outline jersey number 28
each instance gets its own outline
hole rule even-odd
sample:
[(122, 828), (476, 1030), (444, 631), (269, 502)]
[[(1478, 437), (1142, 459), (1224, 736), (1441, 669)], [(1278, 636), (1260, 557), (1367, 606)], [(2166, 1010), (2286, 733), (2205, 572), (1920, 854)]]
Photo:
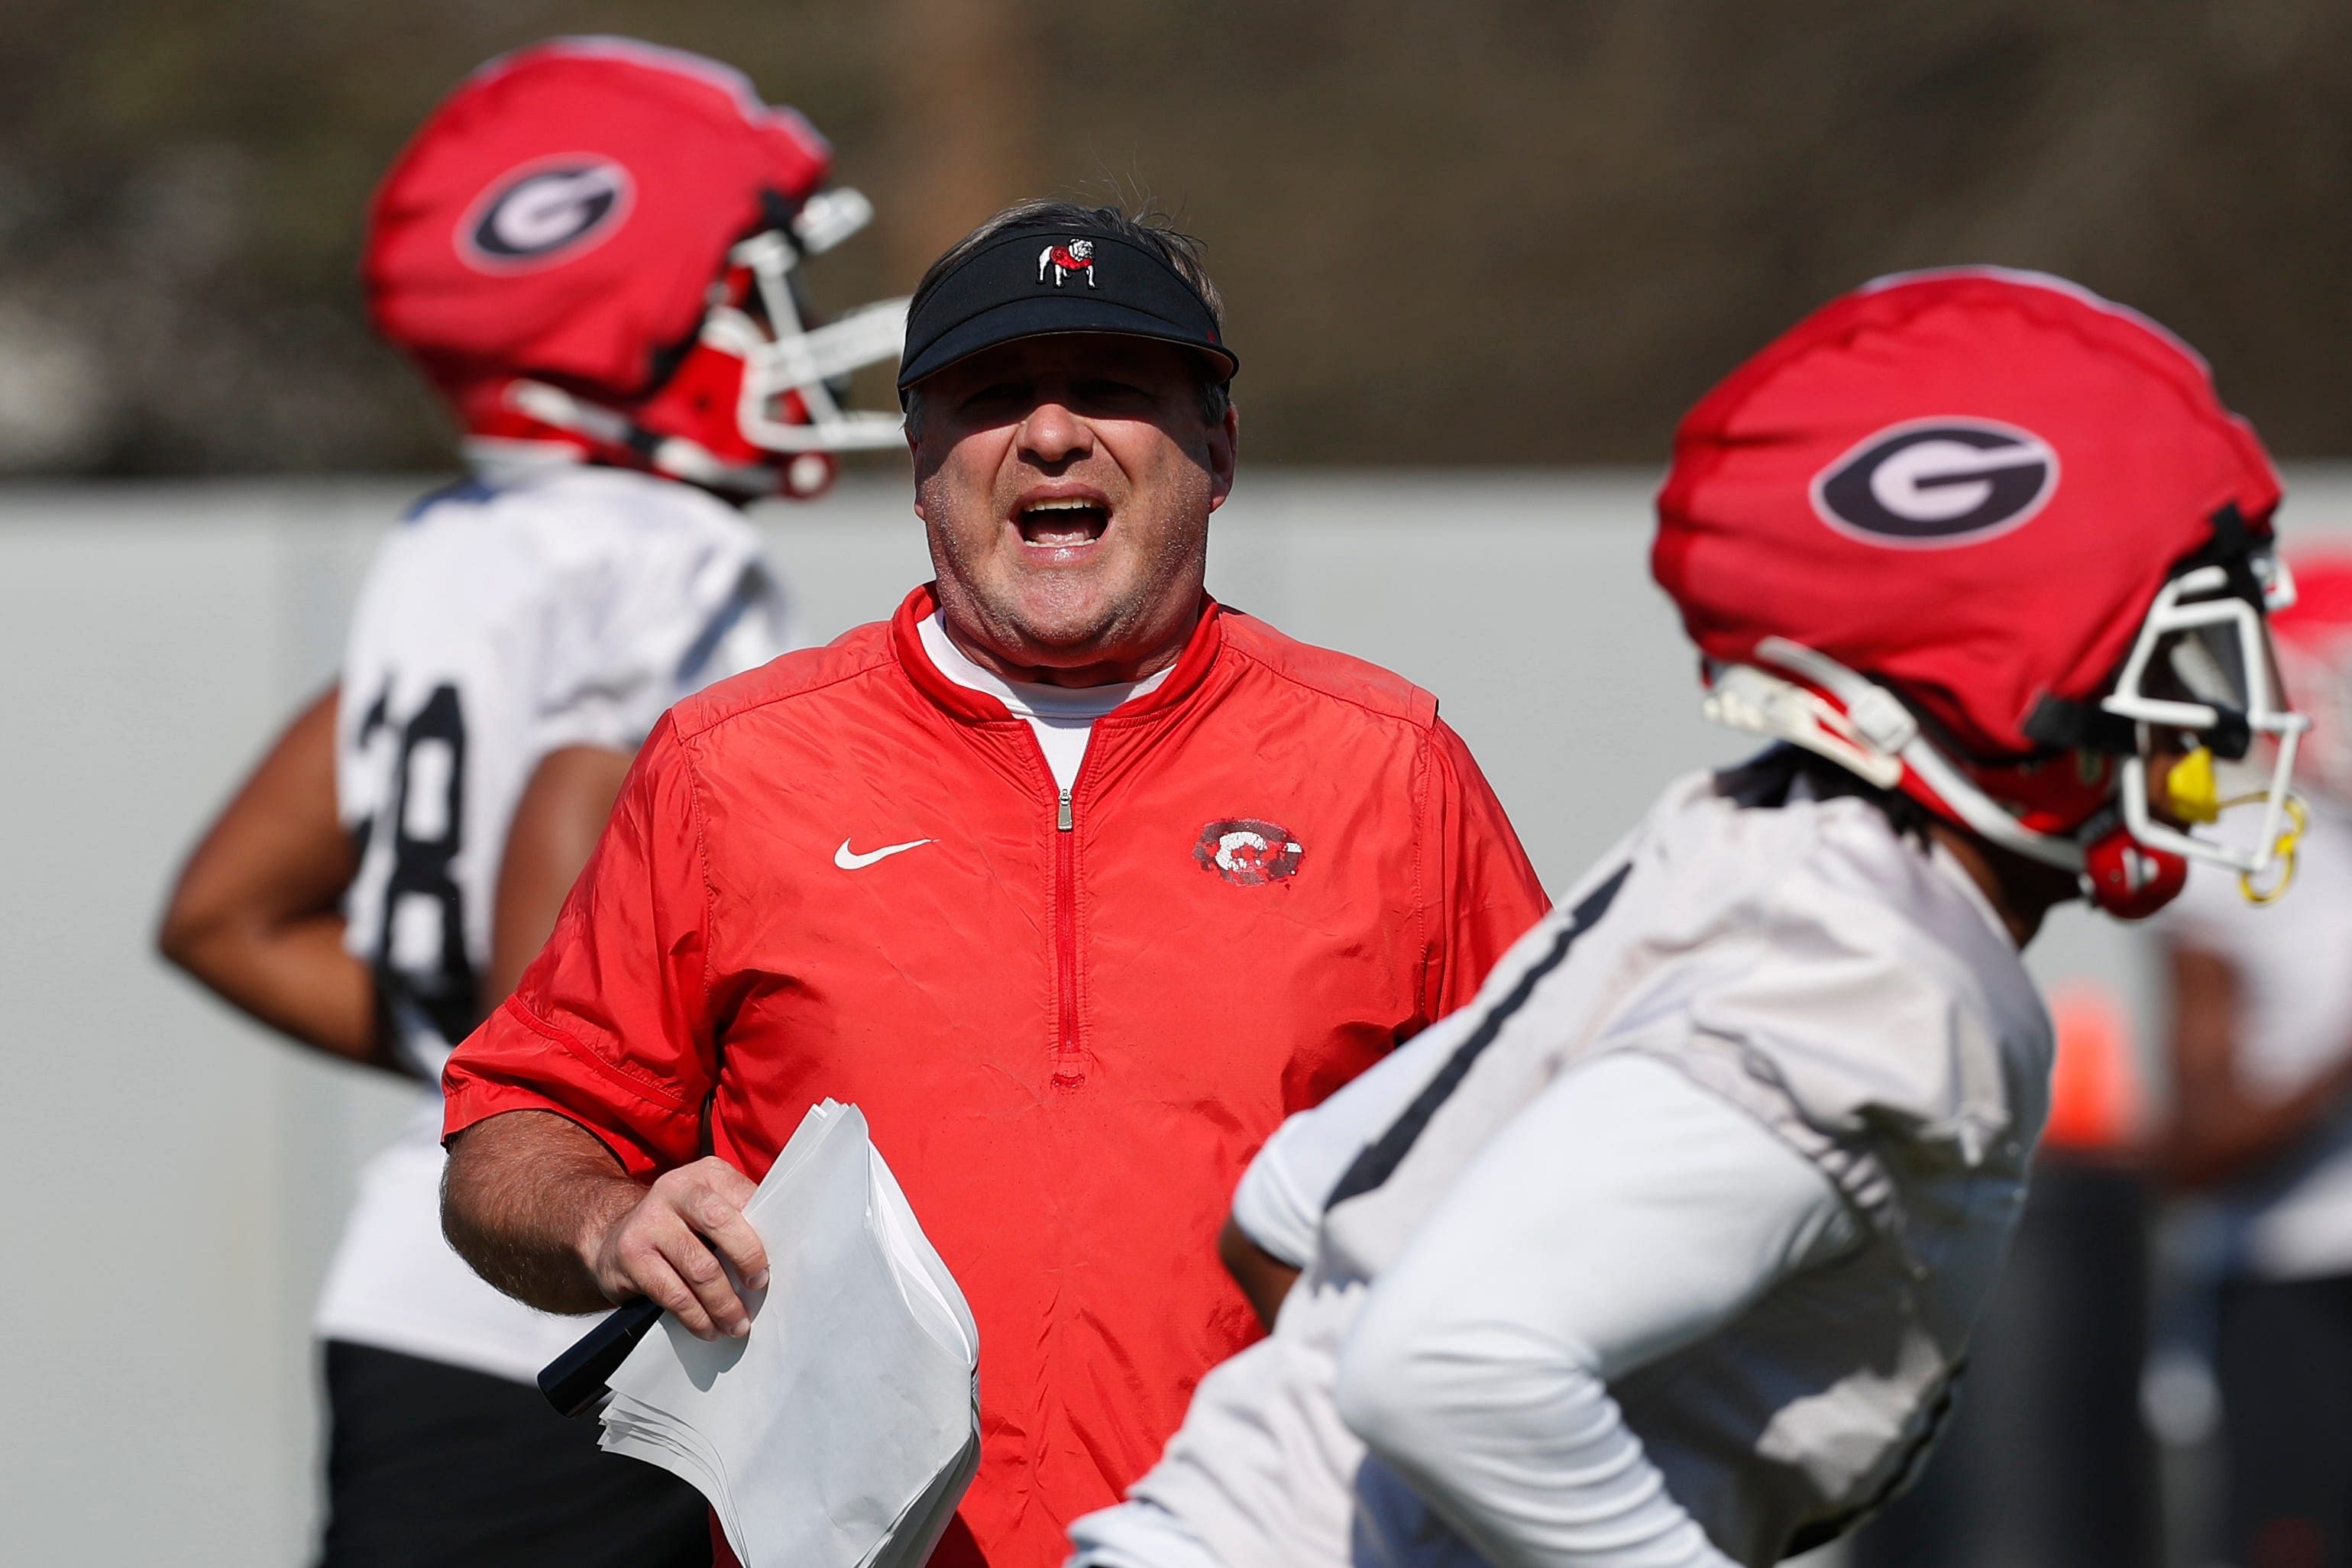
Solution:
[[(453, 1045), (478, 1022), (480, 1006), (478, 977), (467, 954), (463, 895), (452, 872), (463, 836), (466, 730), (457, 687), (444, 683), (396, 731), (397, 745), (385, 806), (393, 843), (393, 864), (384, 887), (374, 965), (381, 998), (389, 1007), (404, 1000), (428, 1018)], [(364, 749), (379, 732), (392, 729), (389, 684), (363, 717), (357, 739)], [(372, 817), (356, 828), (363, 849), (381, 823)]]

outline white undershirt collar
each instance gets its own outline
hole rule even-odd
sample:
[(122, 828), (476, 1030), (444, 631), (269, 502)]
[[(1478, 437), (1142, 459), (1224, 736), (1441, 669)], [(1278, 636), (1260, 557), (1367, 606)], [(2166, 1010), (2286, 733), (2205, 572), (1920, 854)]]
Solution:
[(1007, 680), (978, 665), (953, 643), (937, 612), (919, 622), (919, 641), (937, 670), (952, 684), (995, 697), (1015, 716), (1027, 722), (1034, 733), (1059, 789), (1071, 789), (1083, 761), (1094, 722), (1132, 698), (1156, 690), (1172, 672), (1172, 666), (1142, 680), (1083, 687), (1067, 687)]

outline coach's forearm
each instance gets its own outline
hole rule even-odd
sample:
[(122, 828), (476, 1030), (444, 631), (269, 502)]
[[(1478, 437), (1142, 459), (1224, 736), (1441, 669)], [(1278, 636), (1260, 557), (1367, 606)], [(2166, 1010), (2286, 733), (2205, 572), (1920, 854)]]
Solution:
[(512, 1297), (546, 1311), (575, 1313), (601, 1310), (613, 1302), (597, 1283), (590, 1263), (604, 1236), (646, 1196), (646, 1188), (626, 1176), (610, 1151), (588, 1131), (552, 1113), (518, 1110), (478, 1123), (452, 1139), (443, 1193), (443, 1227), (452, 1247), (489, 1283)]

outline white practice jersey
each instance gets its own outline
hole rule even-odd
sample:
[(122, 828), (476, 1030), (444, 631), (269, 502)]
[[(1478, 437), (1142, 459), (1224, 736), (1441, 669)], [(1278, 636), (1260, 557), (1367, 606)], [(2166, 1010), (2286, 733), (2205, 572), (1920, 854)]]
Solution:
[[(2235, 874), (2211, 865), (2193, 865), (2185, 893), (2158, 918), (2168, 938), (2228, 960), (2238, 984), (2235, 1071), (2256, 1095), (2289, 1098), (2352, 1052), (2352, 808), (2315, 798), (2309, 827), (2298, 844), (2296, 880), (2284, 903), (2258, 908), (2242, 898)], [(2204, 1207), (2220, 1220), (2219, 1248), (2224, 1270), (2274, 1280), (2352, 1275), (2352, 1102), (2346, 1103), (2292, 1149), (2216, 1193)]]
[(348, 948), (371, 965), (404, 1064), (431, 1083), (402, 1138), (369, 1165), (315, 1319), (319, 1333), (526, 1380), (580, 1333), (579, 1322), (536, 1312), (492, 1291), (447, 1246), (439, 1228), (441, 1064), (494, 999), (484, 996), (495, 885), (508, 830), (523, 788), (544, 756), (572, 745), (634, 752), (669, 705), (709, 683), (765, 662), (788, 646), (783, 605), (753, 530), (732, 507), (682, 484), (613, 468), (550, 465), (499, 482), (468, 480), (425, 499), (383, 542), (361, 593), (341, 671), (337, 719), (337, 810), (361, 849), (361, 867), (345, 900)]
[[(1850, 1247), (1779, 1281), (1718, 1332), (1636, 1367), (1608, 1388), (1674, 1497), (1730, 1560), (1762, 1564), (1844, 1531), (1906, 1481), (1931, 1441), (2021, 1205), (2031, 1150), (2045, 1115), (2053, 1037), (2045, 1010), (1996, 915), (1956, 862), (1900, 837), (1875, 806), (1856, 797), (1743, 804), (1737, 774), (1679, 780), (1639, 829), (1507, 954), (1474, 1002), (1278, 1133), (1244, 1179), (1235, 1216), (1272, 1252), (1313, 1251), (1270, 1336), (1208, 1375), (1161, 1462), (1131, 1490), (1136, 1502), (1082, 1521), (1083, 1562), (1259, 1568), (1474, 1568), (1480, 1559), (1347, 1428), (1334, 1404), (1335, 1368), (1363, 1301), (1472, 1159), (1563, 1072), (1611, 1052), (1642, 1053), (1752, 1117), (1824, 1176), (1853, 1216)], [(1575, 1203), (1574, 1192), (1528, 1190), (1529, 1205)]]

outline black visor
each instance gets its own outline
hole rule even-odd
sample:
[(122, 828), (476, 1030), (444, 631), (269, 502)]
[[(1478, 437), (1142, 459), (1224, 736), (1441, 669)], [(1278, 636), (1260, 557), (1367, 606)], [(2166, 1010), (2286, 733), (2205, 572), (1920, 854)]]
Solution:
[(1102, 333), (1149, 338), (1192, 350), (1213, 360), (1228, 379), (1238, 370), (1237, 357), (1222, 343), (1215, 319), (1202, 296), (1157, 254), (1113, 235), (1046, 226), (1017, 226), (998, 235), (956, 267), (919, 303), (909, 319), (898, 386), (902, 402), (913, 383), (974, 353), (1014, 340), (1055, 334)]

